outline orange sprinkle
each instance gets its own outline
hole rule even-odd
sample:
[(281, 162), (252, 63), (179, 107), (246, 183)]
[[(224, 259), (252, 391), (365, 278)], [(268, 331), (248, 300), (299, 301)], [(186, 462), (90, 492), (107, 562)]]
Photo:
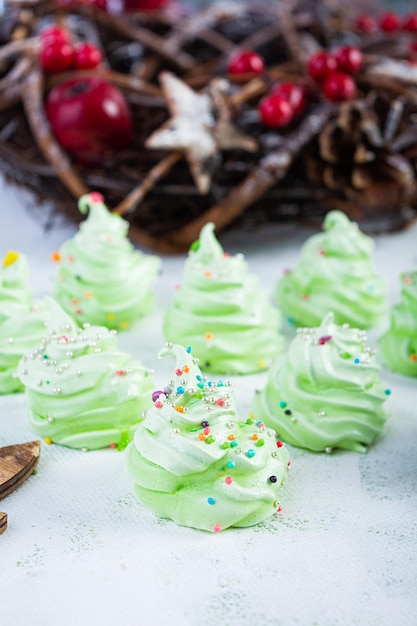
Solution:
[(410, 361), (415, 362), (417, 361), (417, 354), (414, 353), (410, 355)]
[(77, 298), (73, 298), (72, 297), (71, 302), (74, 306), (77, 306), (79, 304), (79, 300)]
[(205, 277), (210, 278), (212, 276), (212, 272), (208, 270), (207, 269), (204, 273)]
[(184, 411), (184, 407), (181, 405), (177, 405), (175, 408), (177, 412), (183, 413), (182, 412)]
[(201, 432), (198, 436), (199, 440), (203, 440), (202, 441), (206, 439), (206, 435), (205, 434)]
[(209, 341), (213, 339), (213, 334), (209, 332), (205, 334), (205, 338), (208, 342)]
[(233, 434), (229, 434), (227, 438), (230, 440), (234, 440), (235, 439), (235, 435)]
[(251, 437), (252, 440), (256, 441), (258, 440), (258, 436), (257, 434), (253, 434)]
[(54, 251), (51, 255), (51, 257), (52, 261), (56, 262), (60, 262), (61, 260), (61, 255), (58, 251)]
[(190, 369), (188, 365), (184, 365), (182, 369), (184, 373), (188, 373), (190, 370)]
[(92, 297), (92, 292), (90, 291), (86, 291), (84, 295), (86, 299), (91, 299)]

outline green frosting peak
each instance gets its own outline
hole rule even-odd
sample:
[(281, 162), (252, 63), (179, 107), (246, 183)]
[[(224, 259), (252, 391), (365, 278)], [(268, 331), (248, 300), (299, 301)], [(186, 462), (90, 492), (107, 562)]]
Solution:
[(200, 359), (202, 369), (212, 372), (232, 374), (245, 374), (266, 369), (272, 361), (283, 349), (284, 339), (279, 333), (280, 317), (277, 309), (272, 306), (267, 293), (260, 288), (257, 277), (248, 273), (247, 265), (242, 254), (227, 255), (214, 235), (214, 225), (208, 222), (200, 233), (199, 245), (190, 251), (185, 265), (183, 281), (176, 293), (173, 303), (166, 312), (164, 320), (164, 335), (167, 340), (182, 345), (192, 344), (194, 352)]
[(131, 438), (144, 410), (151, 404), (150, 392), (153, 386), (150, 372), (126, 353), (120, 351), (117, 346), (116, 331), (87, 324), (81, 328), (54, 302), (49, 300), (50, 314), (46, 324), (47, 330), (39, 345), (21, 359), (18, 369), (18, 375), (25, 387), (30, 409), (29, 421), (33, 430), (50, 441), (71, 447), (93, 449), (122, 444)]
[(391, 311), (389, 327), (380, 339), (379, 346), (381, 358), (384, 364), (392, 370), (401, 374), (412, 376), (417, 376), (417, 270), (401, 274), (401, 290), (399, 303), (394, 306)]
[(334, 313), (335, 321), (340, 324), (347, 322), (359, 328), (370, 328), (380, 322), (387, 308), (386, 289), (385, 281), (376, 272), (371, 257), (374, 246), (372, 239), (360, 231), (356, 223), (350, 221), (346, 215), (339, 211), (331, 211), (326, 216), (324, 222), (324, 231), (309, 238), (302, 247), (299, 261), (296, 267), (281, 278), (277, 286), (277, 300), (284, 313), (298, 326), (317, 326), (329, 310)]
[(387, 417), (383, 409), (383, 404), (390, 392), (379, 378), (379, 367), (375, 358), (375, 351), (366, 345), (366, 331), (335, 324), (333, 314), (329, 313), (318, 328), (300, 328), (286, 355), (277, 360), (270, 368), (266, 386), (254, 396), (253, 407), (254, 416), (276, 430), (279, 436), (288, 443), (315, 451), (330, 451), (334, 448), (342, 448), (362, 452), (381, 434)]
[(154, 300), (151, 287), (161, 266), (160, 258), (137, 251), (127, 237), (128, 223), (118, 215), (109, 212), (99, 194), (92, 193), (82, 197), (79, 202), (80, 211), (88, 214), (75, 236), (64, 243), (59, 252), (59, 267), (53, 293), (63, 309), (73, 316), (80, 325), (86, 322), (120, 330), (127, 329), (151, 309)]
[(243, 422), (237, 416), (235, 394), (229, 382), (215, 381), (203, 376), (189, 348), (169, 344), (161, 351), (160, 356), (172, 355), (175, 359), (175, 367), (169, 384), (153, 394), (153, 401), (126, 452), (129, 472), (133, 479), (138, 500), (156, 514), (173, 520), (181, 525), (214, 532), (233, 526), (251, 526), (271, 516), (277, 509), (278, 490), (285, 479), (289, 463), (287, 450), (280, 442), (278, 446), (275, 432), (251, 419)]

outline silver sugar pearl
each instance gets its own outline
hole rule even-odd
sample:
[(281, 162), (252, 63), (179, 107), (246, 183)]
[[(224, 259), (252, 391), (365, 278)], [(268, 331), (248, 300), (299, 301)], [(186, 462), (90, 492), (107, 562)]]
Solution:
[(63, 370), (62, 367), (57, 367), (55, 371), (56, 371), (57, 374), (62, 374)]
[(51, 416), (47, 418), (47, 420), (49, 423), (53, 423), (55, 418)]
[(323, 411), (319, 411), (318, 414), (319, 417), (324, 417), (326, 414), (326, 412), (322, 410)]
[(95, 348), (94, 352), (97, 353), (101, 353), (101, 348)]
[(73, 357), (73, 353), (72, 351), (68, 351), (67, 350), (66, 355), (68, 358), (72, 358)]
[(173, 345), (173, 343), (171, 342), (166, 342), (165, 345), (166, 348), (171, 349), (172, 349)]
[(80, 450), (82, 450), (82, 452), (88, 452), (88, 448), (86, 447), (84, 447)]
[(325, 452), (326, 454), (330, 454), (332, 451), (332, 447), (329, 446), (325, 448)]
[(15, 343), (14, 342), (14, 338), (13, 337), (9, 337), (8, 339), (8, 343), (11, 344)]
[(57, 395), (61, 394), (62, 393), (62, 389), (58, 387), (56, 387), (53, 389), (53, 393)]
[(21, 370), (21, 375), (26, 375), (28, 372), (28, 370), (24, 368), (22, 369)]
[(234, 424), (235, 426), (234, 422), (231, 421), (226, 424), (227, 428), (231, 429), (234, 428)]
[(178, 428), (173, 428), (173, 432), (174, 434), (178, 434), (180, 433), (180, 429)]

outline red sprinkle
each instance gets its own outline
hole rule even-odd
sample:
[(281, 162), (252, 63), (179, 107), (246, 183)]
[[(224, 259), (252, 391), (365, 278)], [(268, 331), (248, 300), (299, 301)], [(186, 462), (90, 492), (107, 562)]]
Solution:
[(225, 480), (226, 484), (230, 485), (233, 481), (232, 477), (230, 476), (226, 476)]
[(116, 370), (115, 374), (118, 376), (122, 376), (126, 374), (126, 371), (122, 369), (117, 369), (119, 370)]
[(276, 444), (278, 448), (282, 447), (283, 445), (282, 441), (277, 441), (277, 442)]

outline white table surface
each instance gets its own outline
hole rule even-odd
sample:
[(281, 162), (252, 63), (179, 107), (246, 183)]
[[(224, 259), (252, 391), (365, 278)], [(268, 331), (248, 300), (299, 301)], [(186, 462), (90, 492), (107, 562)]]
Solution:
[[(176, 526), (172, 521), (157, 519), (135, 501), (122, 453), (112, 450), (85, 453), (42, 443), (39, 471), (0, 503), (0, 510), (8, 512), (9, 528), (0, 538), (0, 626), (59, 626), (87, 624), (225, 626), (287, 626), (417, 625), (417, 381), (381, 370), (381, 376), (393, 391), (387, 402), (390, 418), (384, 438), (365, 455), (345, 451), (321, 456), (289, 447), (293, 466), (281, 495), (282, 512), (259, 526), (211, 534)], [(0, 181), (0, 257), (10, 248), (26, 253), (31, 267), (30, 282), (36, 296), (49, 293), (54, 270), (50, 255), (75, 229), (58, 222), (47, 232), (40, 225), (48, 221), (46, 208), (35, 210), (32, 198)], [(294, 265), (300, 245), (312, 231), (286, 226), (272, 236), (268, 229), (245, 235), (229, 236), (222, 241), (227, 251), (245, 253), (251, 272), (259, 274), (266, 289), (272, 292), (284, 268)], [(168, 359), (157, 361), (156, 355), (163, 344), (161, 325), (163, 311), (172, 299), (175, 284), (181, 280), (184, 256), (163, 258), (163, 272), (155, 287), (157, 303), (154, 313), (129, 332), (119, 334), (119, 345), (155, 371), (155, 383), (165, 385), (171, 366)], [(376, 237), (375, 261), (378, 269), (389, 281), (391, 303), (398, 299), (398, 273), (417, 266), (417, 225), (404, 232)], [(34, 440), (26, 421), (27, 406), (24, 393), (0, 397), (0, 446)], [(246, 416), (254, 389), (264, 384), (265, 373), (241, 378), (232, 377), (241, 414)], [(380, 331), (369, 334), (373, 344)]]

